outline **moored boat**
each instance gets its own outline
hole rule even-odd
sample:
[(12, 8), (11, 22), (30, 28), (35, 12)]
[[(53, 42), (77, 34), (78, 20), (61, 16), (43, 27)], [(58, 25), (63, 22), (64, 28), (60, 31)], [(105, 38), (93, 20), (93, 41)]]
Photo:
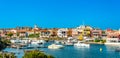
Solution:
[(65, 45), (69, 46), (73, 46), (74, 44), (71, 42), (65, 42)]
[(56, 45), (57, 44), (60, 44), (62, 42), (58, 40), (55, 40)]
[(37, 45), (38, 43), (40, 45), (46, 43), (44, 40), (35, 40), (31, 41), (31, 44)]
[(75, 44), (73, 45), (76, 47), (88, 47), (89, 49), (90, 45), (91, 44), (85, 44), (84, 42), (80, 41), (79, 41)]
[(49, 45), (48, 48), (49, 49), (57, 49), (64, 48), (64, 46), (62, 45), (51, 44), (53, 45)]
[(74, 42), (72, 40), (74, 39), (72, 37), (68, 37), (67, 42), (66, 40), (65, 45), (69, 46), (74, 45)]

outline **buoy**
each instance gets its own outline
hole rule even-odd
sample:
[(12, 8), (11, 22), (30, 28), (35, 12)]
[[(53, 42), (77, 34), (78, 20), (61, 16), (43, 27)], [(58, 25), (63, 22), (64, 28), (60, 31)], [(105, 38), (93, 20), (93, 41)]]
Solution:
[(100, 48), (100, 53), (102, 50), (102, 48)]

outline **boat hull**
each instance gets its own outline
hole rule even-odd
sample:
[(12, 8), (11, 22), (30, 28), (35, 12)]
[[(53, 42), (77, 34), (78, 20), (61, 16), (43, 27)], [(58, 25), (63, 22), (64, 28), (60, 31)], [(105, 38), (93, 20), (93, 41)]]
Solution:
[(49, 49), (60, 49), (65, 47), (63, 45), (59, 45), (51, 44), (53, 45), (49, 45), (48, 48)]

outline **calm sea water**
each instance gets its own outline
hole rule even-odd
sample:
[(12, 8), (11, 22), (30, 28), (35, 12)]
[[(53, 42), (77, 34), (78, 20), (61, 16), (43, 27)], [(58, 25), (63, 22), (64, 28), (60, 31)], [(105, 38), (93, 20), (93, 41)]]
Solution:
[[(39, 50), (41, 50), (48, 54), (55, 56), (57, 58), (120, 58), (120, 52), (115, 52), (115, 47), (112, 46), (98, 45), (93, 44), (95, 45), (90, 45), (90, 48), (77, 48), (73, 46), (66, 46), (65, 48), (56, 50), (51, 50), (47, 48), (39, 48)], [(23, 49), (19, 50), (20, 54), (19, 54), (16, 52), (18, 52), (17, 49), (10, 48), (6, 48), (5, 51), (12, 52), (13, 52), (17, 53), (17, 54), (16, 54), (18, 58), (22, 58), (22, 57), (24, 54), (23, 50), (24, 51)], [(104, 50), (100, 51), (100, 49), (101, 48)]]

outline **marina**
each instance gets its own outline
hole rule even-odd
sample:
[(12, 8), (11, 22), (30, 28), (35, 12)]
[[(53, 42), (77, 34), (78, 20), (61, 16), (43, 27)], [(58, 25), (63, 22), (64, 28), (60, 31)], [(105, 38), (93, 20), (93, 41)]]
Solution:
[(120, 58), (120, 0), (9, 0), (11, 1), (4, 0), (0, 0), (0, 58)]
[[(97, 58), (95, 57), (100, 58), (119, 58), (120, 56), (120, 52), (116, 52), (115, 49), (117, 49), (113, 46), (100, 45), (96, 44), (91, 44), (89, 48), (79, 48), (72, 46), (66, 46), (62, 49), (56, 49), (52, 50), (54, 49), (42, 48), (37, 48), (39, 50), (43, 51), (48, 54), (50, 54), (56, 57), (57, 58)], [(33, 50), (36, 48), (31, 49), (19, 49), (19, 50), (12, 48), (7, 48), (5, 49), (4, 50), (4, 51), (16, 53), (16, 55), (18, 58), (22, 58), (23, 54), (24, 56), (24, 51), (27, 50)], [(17, 50), (18, 52), (16, 52)], [(19, 52), (19, 54), (17, 53)]]
[[(4, 51), (12, 53), (16, 53), (14, 54), (18, 57), (16, 58), (22, 58), (23, 54), (24, 56), (24, 51), (31, 50), (39, 50), (51, 55), (55, 56), (57, 58), (97, 58), (95, 57), (100, 58), (119, 58), (120, 56), (120, 48), (118, 48), (120, 45), (113, 45), (115, 46), (111, 45), (101, 44), (97, 44), (87, 43), (83, 41), (74, 41), (77, 42), (72, 44), (74, 45), (68, 45), (61, 43), (64, 42), (72, 42), (70, 38), (70, 40), (66, 40), (66, 41), (61, 40), (57, 41), (59, 40), (49, 41), (47, 42), (43, 40), (39, 40), (35, 41), (36, 40), (32, 41), (34, 40), (29, 40), (26, 42), (30, 41), (27, 45), (23, 46), (21, 46), (17, 44), (19, 43), (20, 45), (20, 42), (17, 41), (24, 41), (22, 40), (18, 40), (16, 41), (15, 39), (14, 43), (18, 45), (16, 46), (15, 48), (10, 47), (12, 48), (9, 47), (3, 50)], [(42, 43), (41, 42), (45, 44), (40, 44), (38, 43)], [(23, 43), (23, 42), (21, 43), (22, 45)], [(34, 43), (31, 43), (32, 42)]]

